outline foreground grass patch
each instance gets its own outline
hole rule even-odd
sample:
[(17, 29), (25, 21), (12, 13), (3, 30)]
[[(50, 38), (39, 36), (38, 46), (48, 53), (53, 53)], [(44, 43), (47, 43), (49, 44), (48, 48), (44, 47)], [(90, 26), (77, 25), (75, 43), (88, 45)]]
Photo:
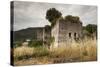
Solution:
[(42, 64), (57, 63), (72, 62), (74, 62), (79, 61), (77, 62), (84, 61), (93, 61), (97, 60), (97, 53), (96, 40), (89, 39), (87, 40), (81, 41), (77, 43), (78, 42), (74, 42), (68, 47), (56, 48), (52, 50), (48, 50), (47, 48), (43, 47), (35, 47), (37, 48), (31, 47), (18, 47), (14, 49), (14, 58), (15, 62), (14, 60), (15, 65), (35, 64)]

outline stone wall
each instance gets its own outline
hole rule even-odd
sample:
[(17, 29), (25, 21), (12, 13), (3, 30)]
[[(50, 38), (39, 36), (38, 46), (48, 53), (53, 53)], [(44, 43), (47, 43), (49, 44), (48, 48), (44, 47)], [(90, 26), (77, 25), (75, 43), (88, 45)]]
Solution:
[(52, 26), (51, 35), (53, 38), (54, 36), (54, 47), (57, 47), (58, 45), (58, 39), (59, 29), (58, 31), (59, 27), (59, 23), (57, 23), (53, 28)]
[(55, 26), (53, 27), (52, 32), (52, 36), (56, 37), (55, 38), (54, 46), (55, 45), (57, 47), (59, 47), (63, 45), (68, 45), (73, 41), (82, 37), (82, 23), (81, 22), (75, 23), (69, 22), (71, 21), (67, 22), (64, 20), (60, 20), (58, 21), (57, 21)]
[(45, 28), (37, 28), (36, 31), (36, 40), (41, 40), (39, 41), (43, 40), (44, 36), (43, 35), (43, 29)]
[(82, 23), (80, 22), (72, 22), (60, 19), (61, 20), (58, 20), (54, 26), (54, 28), (53, 26), (50, 30), (48, 27), (44, 27), (40, 29), (37, 30), (37, 40), (42, 40), (45, 42), (42, 44), (46, 45), (50, 45), (49, 42), (50, 37), (54, 37), (54, 40), (53, 47), (58, 47), (71, 45), (69, 44), (76, 40), (79, 40), (82, 36)]

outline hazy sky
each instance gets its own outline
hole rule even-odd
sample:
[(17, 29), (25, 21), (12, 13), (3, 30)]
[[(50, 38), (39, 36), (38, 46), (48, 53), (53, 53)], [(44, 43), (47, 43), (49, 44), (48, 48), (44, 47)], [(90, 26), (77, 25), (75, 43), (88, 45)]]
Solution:
[(19, 1), (15, 1), (14, 4), (14, 31), (17, 30), (24, 29), (30, 27), (44, 27), (42, 26), (50, 24), (49, 25), (51, 24), (49, 23), (48, 20), (45, 19), (46, 13), (46, 11), (50, 8), (55, 8), (59, 11), (61, 12), (63, 17), (67, 15), (79, 16), (81, 21), (83, 22), (83, 25), (92, 24), (97, 24), (97, 7), (95, 6), (77, 5), (67, 4), (59, 4), (49, 3), (45, 3), (29, 2)]

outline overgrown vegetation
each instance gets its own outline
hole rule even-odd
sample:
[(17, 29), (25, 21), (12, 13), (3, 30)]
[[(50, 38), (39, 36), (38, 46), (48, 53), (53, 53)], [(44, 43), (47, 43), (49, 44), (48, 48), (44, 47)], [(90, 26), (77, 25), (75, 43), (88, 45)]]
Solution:
[(37, 41), (30, 41), (28, 46), (31, 47), (38, 47), (43, 46), (43, 41), (41, 41), (43, 40), (39, 41), (35, 40)]
[(62, 19), (66, 21), (69, 21), (73, 23), (80, 23), (81, 22), (79, 17), (77, 16), (68, 15), (63, 18), (62, 15), (62, 13), (56, 9), (55, 8), (51, 8), (47, 10), (46, 15), (46, 19), (51, 23), (51, 27), (52, 27), (57, 23), (55, 22), (59, 19)]
[(93, 24), (89, 24), (83, 27), (83, 31), (84, 35), (89, 36), (87, 37), (92, 37), (92, 39), (95, 35), (97, 39), (97, 25)]
[(46, 18), (51, 24), (51, 26), (55, 24), (56, 20), (62, 16), (61, 12), (60, 12), (54, 8), (49, 8), (51, 9), (48, 9), (46, 14)]
[(56, 63), (71, 62), (87, 61), (95, 61), (97, 59), (97, 55), (96, 48), (97, 50), (96, 43), (96, 39), (93, 40), (93, 39), (86, 38), (88, 39), (84, 39), (84, 40), (77, 43), (78, 42), (73, 42), (72, 45), (71, 43), (69, 47), (55, 48), (51, 50), (49, 50), (45, 47), (34, 47), (36, 48), (32, 47), (25, 47), (21, 46), (23, 47), (18, 47), (14, 49), (14, 61), (15, 59), (14, 63), (15, 65), (19, 65), (32, 64), (41, 64)]
[(14, 48), (22, 46), (22, 41), (17, 41), (13, 43), (13, 46)]
[(80, 22), (80, 18), (77, 16), (67, 15), (66, 17), (65, 15), (65, 20), (68, 21), (72, 22), (73, 23), (79, 23)]

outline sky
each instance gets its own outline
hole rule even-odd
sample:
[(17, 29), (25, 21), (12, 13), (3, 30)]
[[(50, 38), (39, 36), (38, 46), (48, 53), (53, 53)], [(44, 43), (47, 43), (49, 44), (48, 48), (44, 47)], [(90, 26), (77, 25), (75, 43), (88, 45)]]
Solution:
[(50, 25), (49, 21), (44, 17), (46, 17), (46, 13), (48, 9), (52, 8), (56, 8), (57, 10), (61, 12), (63, 17), (67, 15), (79, 16), (81, 21), (82, 21), (84, 27), (85, 26), (88, 24), (97, 24), (97, 6), (82, 5), (66, 4), (62, 4), (48, 3), (32, 2), (19, 1), (15, 1), (14, 4), (14, 31), (15, 31), (31, 27), (44, 27), (46, 25)]

